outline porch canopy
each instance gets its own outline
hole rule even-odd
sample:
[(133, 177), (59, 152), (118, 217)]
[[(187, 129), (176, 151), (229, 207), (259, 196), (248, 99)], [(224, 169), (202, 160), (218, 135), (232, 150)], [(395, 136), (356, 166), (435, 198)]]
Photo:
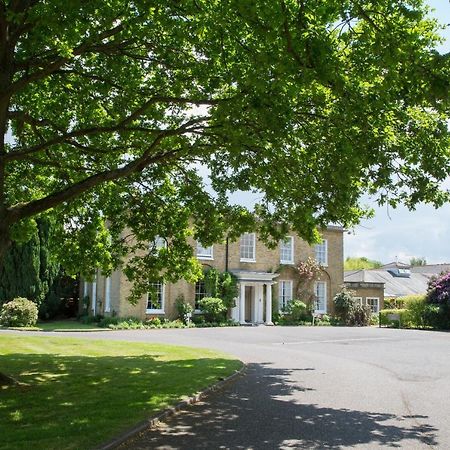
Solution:
[[(273, 325), (272, 318), (272, 286), (275, 282), (275, 278), (278, 277), (278, 273), (252, 271), (246, 270), (232, 270), (231, 272), (238, 278), (240, 287), (239, 292), (239, 297), (235, 307), (232, 310), (232, 318), (242, 324), (249, 322), (253, 324), (264, 323), (267, 325)], [(253, 294), (246, 299), (246, 287), (251, 287)], [(250, 310), (250, 317), (246, 318), (246, 310)], [(246, 302), (250, 302), (250, 308), (246, 308)], [(264, 298), (265, 300), (265, 309), (264, 306)]]

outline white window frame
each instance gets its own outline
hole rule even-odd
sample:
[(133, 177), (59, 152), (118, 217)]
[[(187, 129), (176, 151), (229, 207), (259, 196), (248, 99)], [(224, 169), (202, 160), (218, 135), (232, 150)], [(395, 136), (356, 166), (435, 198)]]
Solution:
[[(316, 299), (314, 305), (314, 312), (320, 314), (326, 314), (327, 312), (327, 306), (328, 301), (327, 290), (327, 283), (324, 281), (316, 281), (314, 285), (314, 292)], [(316, 307), (318, 300), (318, 294), (317, 296), (318, 290), (318, 286), (320, 285), (324, 286), (324, 308), (322, 309), (316, 308)]]
[[(240, 249), (239, 247), (240, 255), (240, 261), (243, 262), (256, 262), (256, 234), (254, 233), (243, 233), (245, 234), (241, 235), (240, 242)], [(251, 236), (252, 237), (253, 253), (252, 251), (253, 255), (251, 258), (242, 257), (242, 240), (244, 236), (247, 237), (247, 236)]]
[[(195, 283), (194, 288), (194, 311), (197, 315), (198, 314), (202, 312), (199, 308), (195, 308), (196, 304), (197, 294), (205, 294), (202, 298), (208, 297), (207, 296), (206, 287), (204, 280), (199, 280)], [(197, 292), (197, 287), (198, 283), (203, 283), (204, 287), (204, 292)]]
[(154, 283), (160, 283), (161, 285), (161, 301), (160, 308), (158, 309), (148, 308), (149, 294), (148, 292), (146, 295), (146, 313), (149, 314), (164, 314), (165, 312), (164, 308), (165, 306), (165, 285), (164, 283), (159, 281)]
[[(325, 267), (329, 266), (328, 265), (328, 240), (323, 238), (322, 243), (318, 244), (315, 245), (315, 258), (318, 263)], [(318, 248), (322, 247), (323, 245), (324, 251), (324, 261), (320, 261), (318, 257), (317, 258)]]
[(353, 297), (354, 300), (358, 302), (362, 307), (363, 305), (363, 297), (360, 296), (357, 296)]
[[(280, 263), (283, 264), (294, 264), (294, 240), (293, 236), (287, 236), (286, 239), (280, 241), (279, 245), (280, 251)], [(283, 245), (289, 241), (290, 243), (290, 258), (288, 259), (283, 259)]]
[(208, 260), (212, 260), (214, 259), (213, 254), (213, 245), (212, 245), (208, 247), (203, 247), (201, 243), (197, 240), (197, 248), (196, 255), (198, 259)]
[(376, 310), (375, 312), (372, 310), (372, 314), (378, 314), (380, 310), (380, 298), (378, 297), (366, 297), (366, 305), (371, 307), (371, 309), (372, 309), (372, 305), (370, 305), (368, 301), (371, 300), (376, 300)]
[(165, 248), (167, 247), (167, 243), (166, 239), (160, 236), (156, 236), (152, 244), (153, 244), (154, 248), (159, 251), (160, 249)]
[[(293, 298), (293, 281), (291, 280), (278, 280), (279, 290), (278, 300), (279, 304), (279, 308), (280, 312), (284, 309)], [(289, 288), (286, 291), (285, 286)]]

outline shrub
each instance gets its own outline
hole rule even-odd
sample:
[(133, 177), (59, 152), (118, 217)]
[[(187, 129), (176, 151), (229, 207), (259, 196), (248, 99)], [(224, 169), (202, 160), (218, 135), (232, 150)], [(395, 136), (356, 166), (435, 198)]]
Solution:
[(427, 299), (430, 304), (434, 304), (446, 306), (450, 306), (450, 271), (449, 273), (443, 274), (437, 277), (431, 279), (429, 283), (427, 295)]
[(444, 307), (437, 305), (427, 304), (425, 308), (423, 317), (425, 326), (437, 329), (450, 329), (450, 321), (447, 320), (445, 310), (443, 311)]
[(337, 293), (333, 299), (335, 307), (335, 312), (338, 317), (345, 323), (350, 324), (351, 319), (353, 316), (354, 309), (357, 304), (352, 294), (352, 292), (344, 288), (341, 292)]
[[(408, 311), (405, 309), (384, 309), (379, 312), (380, 321), (381, 325), (399, 326), (406, 327), (409, 322), (408, 315)], [(392, 320), (387, 317), (392, 314), (398, 314), (400, 317), (400, 322), (397, 320)]]
[(200, 308), (204, 315), (207, 322), (223, 322), (225, 319), (225, 314), (228, 308), (224, 304), (223, 300), (219, 298), (209, 297), (204, 297), (199, 303)]
[(369, 305), (361, 305), (355, 302), (352, 315), (349, 319), (349, 324), (359, 326), (369, 326), (371, 323), (372, 315), (372, 311)]
[(425, 295), (411, 295), (409, 296), (402, 297), (404, 307), (407, 311), (407, 317), (405, 317), (405, 326), (416, 328), (422, 328), (425, 326), (424, 315), (427, 304)]
[(432, 320), (434, 324), (433, 327), (446, 329), (450, 328), (450, 272), (442, 274), (438, 277), (432, 278), (429, 283), (427, 295), (427, 302), (430, 304), (439, 306), (439, 310), (433, 309), (427, 309), (427, 320), (433, 319)]
[(184, 323), (188, 323), (189, 319), (192, 315), (194, 308), (191, 304), (187, 303), (184, 301), (184, 297), (180, 296), (176, 298), (176, 307), (178, 314), (178, 318), (182, 320)]
[(310, 320), (312, 316), (310, 310), (306, 304), (303, 301), (296, 299), (289, 301), (283, 311), (285, 313), (285, 317), (287, 321), (295, 322), (302, 321)]
[(367, 326), (371, 324), (372, 313), (370, 307), (366, 305), (360, 305), (355, 299), (352, 292), (344, 288), (342, 291), (335, 295), (333, 300), (335, 305), (335, 312), (338, 319), (346, 325), (357, 326)]
[(24, 298), (18, 297), (9, 302), (4, 304), (2, 307), (0, 315), (0, 324), (4, 326), (15, 327), (32, 327), (36, 325), (38, 317), (38, 309), (36, 303)]

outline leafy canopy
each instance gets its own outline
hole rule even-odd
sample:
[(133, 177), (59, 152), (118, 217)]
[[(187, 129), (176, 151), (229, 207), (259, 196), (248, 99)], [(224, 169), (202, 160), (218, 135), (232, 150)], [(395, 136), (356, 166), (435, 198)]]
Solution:
[[(449, 144), (448, 121), (449, 58), (432, 50), (438, 41), (436, 22), (428, 18), (421, 0), (290, 0), (253, 2), (206, 0), (169, 1), (134, 0), (126, 2), (115, 0), (9, 0), (0, 4), (0, 259), (11, 239), (24, 241), (32, 231), (35, 216), (48, 214), (60, 225), (54, 248), (69, 269), (89, 274), (97, 267), (107, 272), (120, 263), (131, 250), (136, 256), (127, 262), (127, 275), (145, 290), (149, 276), (195, 279), (201, 272), (186, 241), (190, 235), (207, 245), (228, 235), (232, 239), (253, 226), (272, 244), (285, 234), (289, 223), (309, 242), (317, 237), (316, 229), (331, 222), (350, 227), (367, 213), (357, 202), (363, 192), (376, 193), (381, 201), (395, 206), (399, 201), (412, 208), (422, 200), (441, 207), (449, 198), (439, 187), (449, 173)], [(227, 195), (238, 190), (257, 190), (263, 194), (253, 214), (244, 207), (228, 205)], [(206, 188), (199, 168), (208, 168), (213, 194)], [(158, 235), (167, 239), (167, 246), (160, 249), (150, 245)], [(9, 129), (13, 138), (5, 139)]]
[(347, 257), (344, 262), (344, 270), (354, 270), (369, 269), (373, 269), (380, 268), (383, 264), (380, 262), (375, 260), (371, 260), (366, 257)]

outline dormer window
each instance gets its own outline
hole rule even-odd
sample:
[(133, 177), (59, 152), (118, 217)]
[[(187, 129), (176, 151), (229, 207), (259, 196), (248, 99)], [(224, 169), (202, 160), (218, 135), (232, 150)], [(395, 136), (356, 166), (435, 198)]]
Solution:
[(204, 259), (213, 260), (213, 246), (205, 247), (203, 247), (201, 243), (197, 241), (197, 252), (196, 254), (198, 259)]

